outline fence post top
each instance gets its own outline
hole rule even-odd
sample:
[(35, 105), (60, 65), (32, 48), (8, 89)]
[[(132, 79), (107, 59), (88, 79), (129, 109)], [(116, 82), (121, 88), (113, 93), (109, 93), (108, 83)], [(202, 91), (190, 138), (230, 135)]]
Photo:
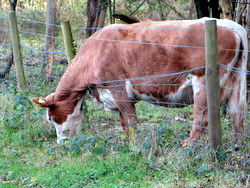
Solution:
[(214, 18), (206, 18), (205, 22), (217, 21), (216, 20), (218, 19)]

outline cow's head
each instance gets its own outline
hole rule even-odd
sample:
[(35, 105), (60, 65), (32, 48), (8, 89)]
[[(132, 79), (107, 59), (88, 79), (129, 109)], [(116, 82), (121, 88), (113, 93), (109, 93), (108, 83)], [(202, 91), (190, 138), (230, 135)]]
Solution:
[(60, 144), (64, 139), (68, 138), (70, 139), (76, 137), (79, 132), (80, 132), (83, 115), (82, 110), (82, 97), (76, 96), (71, 96), (70, 98), (64, 99), (58, 99), (58, 97), (56, 97), (54, 93), (49, 95), (44, 99), (40, 98), (33, 98), (32, 101), (41, 107), (44, 107), (48, 109), (47, 112), (47, 120), (55, 126), (57, 135), (57, 143)]

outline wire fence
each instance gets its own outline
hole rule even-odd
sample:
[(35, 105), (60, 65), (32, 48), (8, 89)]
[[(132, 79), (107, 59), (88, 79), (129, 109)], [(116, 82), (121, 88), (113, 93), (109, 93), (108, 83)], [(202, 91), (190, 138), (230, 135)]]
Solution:
[[(52, 52), (44, 51), (44, 46), (46, 35), (44, 35), (45, 27), (46, 23), (22, 18), (18, 18), (20, 30), (19, 31), (21, 41), (22, 53), (25, 71), (29, 86), (28, 85), (28, 90), (35, 90), (42, 91), (41, 95), (44, 96), (53, 91), (67, 67), (67, 64), (65, 64), (66, 54), (63, 47), (63, 38), (60, 30), (62, 26), (58, 25), (53, 25), (58, 29), (56, 30), (57, 36), (52, 36), (55, 40), (55, 50)], [(187, 127), (192, 127), (192, 123), (193, 119), (192, 114), (193, 103), (184, 103), (178, 102), (174, 103), (166, 101), (161, 101), (156, 99), (149, 102), (152, 103), (140, 102), (142, 100), (120, 100), (115, 102), (138, 103), (137, 116), (141, 125), (146, 124), (149, 126), (157, 124), (161, 122), (168, 125), (172, 130), (180, 127), (186, 127), (184, 130), (187, 132)], [(142, 83), (135, 83), (134, 86), (143, 86), (146, 91), (153, 87), (159, 88), (158, 93), (163, 92), (179, 88), (181, 84), (175, 83), (174, 82), (165, 84), (155, 84), (154, 81), (158, 79), (177, 80), (181, 80), (188, 77), (193, 71), (201, 70), (205, 71), (205, 66), (176, 73), (170, 73), (126, 79), (113, 80), (97, 83), (96, 82), (97, 87), (102, 88), (104, 84), (112, 84), (103, 88), (118, 88), (126, 88), (126, 81), (145, 81)], [(0, 65), (1, 71), (5, 69), (7, 65), (7, 60), (12, 52), (10, 39), (9, 38), (8, 17), (0, 17), (1, 22), (0, 26)], [(124, 43), (134, 45), (146, 45), (163, 46), (183, 48), (204, 49), (204, 46), (200, 46), (180, 45), (130, 41), (96, 38), (92, 38), (92, 40), (115, 43)], [(53, 66), (52, 76), (54, 81), (53, 83), (49, 83), (48, 91), (41, 90), (41, 84), (45, 79), (44, 68), (48, 65), (44, 56), (49, 53), (53, 53), (55, 58)], [(106, 121), (112, 119), (111, 123), (119, 124), (119, 120), (117, 116), (107, 114), (98, 116), (98, 112), (102, 110), (100, 106), (93, 106), (91, 102), (87, 101), (90, 112), (96, 112), (96, 115), (92, 115), (92, 118), (100, 124), (100, 122), (107, 124)], [(8, 90), (11, 86), (16, 85), (15, 75), (13, 65), (9, 73), (4, 76), (4, 78), (0, 78), (1, 85), (0, 92)], [(250, 119), (248, 117), (245, 123), (245, 133), (243, 134), (232, 132), (231, 126), (223, 126), (223, 133), (238, 136), (249, 139), (250, 138), (249, 131)], [(245, 74), (250, 75), (250, 71), (225, 65), (220, 65), (220, 69), (229, 70), (235, 73), (235, 75)], [(171, 108), (159, 107), (150, 104), (156, 104), (160, 106), (177, 107), (184, 107), (189, 106), (178, 111)], [(184, 86), (189, 88), (201, 87), (190, 82)], [(99, 28), (72, 28), (73, 31), (92, 29), (101, 29)], [(224, 90), (229, 90), (234, 91), (236, 88), (223, 87)], [(244, 112), (235, 110), (235, 112), (238, 113), (249, 114), (249, 110)], [(223, 123), (228, 125), (228, 118), (224, 118)], [(207, 106), (196, 106), (203, 109), (207, 109)], [(193, 99), (193, 93), (189, 94), (189, 98)], [(200, 126), (200, 128), (207, 130), (207, 127)], [(155, 29), (171, 29), (169, 28), (152, 28)], [(124, 29), (123, 28), (118, 28), (107, 28), (110, 29)], [(136, 28), (145, 30), (150, 28)], [(218, 49), (221, 50), (233, 50), (231, 49)], [(244, 92), (250, 93), (250, 91), (248, 90)], [(170, 28), (178, 30), (179, 28)], [(133, 116), (136, 114), (128, 114)], [(244, 50), (238, 50), (242, 52)]]

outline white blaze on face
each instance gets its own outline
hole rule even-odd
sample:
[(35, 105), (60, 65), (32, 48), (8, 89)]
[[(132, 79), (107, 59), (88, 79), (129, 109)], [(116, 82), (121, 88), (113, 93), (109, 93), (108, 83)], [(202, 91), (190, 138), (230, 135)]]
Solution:
[(60, 125), (53, 121), (53, 119), (49, 118), (48, 112), (47, 115), (47, 120), (55, 126), (57, 135), (57, 143), (60, 144), (61, 144), (64, 139), (68, 138), (70, 139), (76, 137), (78, 133), (79, 133), (81, 129), (81, 125), (83, 116), (83, 114), (81, 110), (82, 100), (79, 100), (77, 104), (74, 109), (73, 113), (69, 115), (68, 116), (65, 122)]

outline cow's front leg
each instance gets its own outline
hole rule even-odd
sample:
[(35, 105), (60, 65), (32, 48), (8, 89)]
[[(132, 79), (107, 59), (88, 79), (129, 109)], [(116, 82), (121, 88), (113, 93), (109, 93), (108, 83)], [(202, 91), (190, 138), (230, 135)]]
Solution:
[(124, 134), (127, 137), (129, 137), (130, 134), (129, 127), (134, 127), (132, 128), (136, 129), (137, 122), (138, 122), (135, 110), (135, 106), (134, 103), (123, 103), (125, 104), (120, 104), (119, 107), (120, 115), (120, 119)]
[(134, 99), (130, 98), (124, 87), (120, 87), (119, 89), (111, 90), (113, 96), (115, 100), (116, 106), (120, 114), (120, 120), (123, 130), (124, 134), (128, 139), (129, 135), (129, 127), (133, 127), (135, 130), (138, 121), (137, 119), (135, 105)]

